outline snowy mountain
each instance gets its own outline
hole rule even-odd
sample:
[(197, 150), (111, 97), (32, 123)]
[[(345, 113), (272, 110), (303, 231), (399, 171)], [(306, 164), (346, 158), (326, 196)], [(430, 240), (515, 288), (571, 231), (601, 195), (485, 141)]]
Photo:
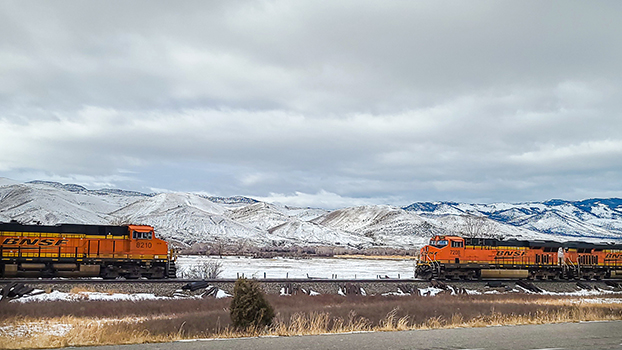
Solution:
[(41, 184), (15, 184), (0, 186), (0, 221), (16, 220), (22, 222), (46, 224), (67, 223), (81, 223), (104, 224), (111, 222), (114, 218), (107, 214), (130, 203), (135, 199), (129, 196), (112, 194), (102, 195), (95, 195), (87, 193), (78, 193)]
[(229, 212), (228, 217), (232, 220), (260, 230), (267, 230), (273, 227), (281, 225), (289, 221), (290, 217), (284, 211), (272, 204), (262, 202), (259, 202), (235, 209)]
[(229, 210), (219, 204), (194, 194), (184, 193), (164, 193), (141, 199), (111, 213), (112, 217), (120, 218), (123, 223), (137, 223), (150, 225), (156, 228), (159, 235), (167, 239), (190, 245), (196, 242), (202, 242), (218, 240), (229, 242), (241, 240), (248, 240), (255, 244), (260, 244), (266, 240), (266, 232), (237, 222), (227, 217)]
[(91, 190), (78, 185), (39, 181), (21, 183), (0, 177), (0, 221), (16, 220), (23, 223), (55, 224), (60, 223), (107, 224), (118, 225), (131, 223), (152, 225), (161, 237), (185, 246), (200, 242), (248, 243), (257, 246), (290, 246), (327, 245), (347, 247), (397, 247), (409, 249), (419, 247), (435, 234), (471, 234), (532, 239), (608, 241), (622, 240), (622, 199), (592, 199), (576, 202), (557, 200), (544, 202), (518, 203), (471, 204), (450, 202), (428, 202), (414, 203), (404, 208), (383, 205), (352, 207), (332, 211), (314, 208), (298, 208), (268, 203), (245, 197), (214, 197), (189, 193), (170, 193), (150, 194), (114, 189)]
[(330, 212), (310, 221), (316, 224), (338, 230), (368, 237), (375, 243), (379, 245), (402, 246), (420, 246), (433, 235), (445, 233), (443, 229), (435, 226), (417, 214), (399, 208), (383, 205), (376, 206), (364, 206), (340, 209)]
[(508, 235), (504, 232), (514, 228), (513, 236), (533, 237), (535, 235), (542, 238), (560, 240), (622, 240), (622, 199), (591, 199), (580, 201), (549, 200), (544, 202), (479, 204), (470, 204), (447, 202), (434, 202), (414, 203), (404, 208), (421, 216), (443, 227), (451, 229), (447, 223), (470, 215), (484, 217), (498, 227), (495, 231)]

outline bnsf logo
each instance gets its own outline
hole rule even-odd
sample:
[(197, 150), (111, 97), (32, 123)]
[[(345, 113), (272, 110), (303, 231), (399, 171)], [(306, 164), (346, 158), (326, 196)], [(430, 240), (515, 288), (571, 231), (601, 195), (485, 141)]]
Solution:
[(622, 253), (608, 253), (605, 258), (608, 259), (622, 259)]
[(36, 239), (21, 238), (23, 239), (17, 238), (6, 238), (2, 243), (2, 245), (17, 245), (40, 246), (58, 246), (67, 244), (68, 241), (65, 239), (54, 239), (50, 238), (46, 239), (42, 239), (34, 238)]
[(525, 256), (526, 252), (524, 251), (497, 251), (496, 256), (511, 257), (516, 257)]

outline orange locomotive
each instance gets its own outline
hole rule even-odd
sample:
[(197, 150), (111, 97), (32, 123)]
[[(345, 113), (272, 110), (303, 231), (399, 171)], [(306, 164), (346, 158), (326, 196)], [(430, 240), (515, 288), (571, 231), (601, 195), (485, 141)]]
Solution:
[(425, 279), (465, 279), (463, 280), (500, 278), (537, 279), (582, 279), (622, 278), (622, 245), (610, 244), (596, 244), (579, 242), (529, 241), (512, 239), (504, 240), (477, 238), (464, 238), (456, 236), (435, 236), (428, 244), (421, 249), (419, 261), (416, 268), (416, 276)]
[(54, 226), (26, 225), (13, 222), (0, 224), (0, 276), (5, 278), (12, 277), (99, 277), (108, 278), (124, 277), (129, 279), (142, 277), (153, 278), (175, 278), (175, 259), (166, 242), (155, 237), (153, 227), (139, 225), (111, 226), (63, 224)]

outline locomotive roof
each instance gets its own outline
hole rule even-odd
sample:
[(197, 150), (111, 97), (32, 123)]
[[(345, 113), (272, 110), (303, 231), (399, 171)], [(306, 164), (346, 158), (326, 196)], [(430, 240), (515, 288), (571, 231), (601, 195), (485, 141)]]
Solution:
[(41, 225), (26, 225), (15, 222), (5, 223), (0, 221), (0, 231), (17, 232), (57, 233), (71, 233), (95, 235), (103, 235), (122, 236), (128, 234), (128, 226), (93, 225), (73, 224)]
[(605, 242), (601, 243), (592, 243), (576, 241), (560, 242), (545, 240), (522, 240), (512, 239), (502, 240), (491, 238), (464, 238), (465, 242), (465, 245), (499, 246), (520, 247), (558, 248), (561, 247), (565, 249), (601, 249), (622, 250), (622, 244), (608, 243)]

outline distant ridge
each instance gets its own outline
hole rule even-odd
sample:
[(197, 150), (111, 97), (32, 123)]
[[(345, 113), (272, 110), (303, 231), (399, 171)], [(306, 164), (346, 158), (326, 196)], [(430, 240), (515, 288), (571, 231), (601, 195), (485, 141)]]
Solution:
[(445, 226), (441, 222), (450, 220), (451, 217), (467, 216), (471, 215), (485, 217), (497, 223), (525, 229), (535, 232), (556, 236), (560, 239), (591, 238), (596, 239), (611, 239), (618, 240), (622, 239), (622, 198), (595, 198), (576, 201), (554, 199), (541, 202), (479, 204), (471, 204), (451, 202), (417, 202), (402, 208), (405, 210), (417, 213), (435, 222), (441, 226)]
[(269, 203), (243, 196), (224, 197), (180, 192), (150, 194), (119, 189), (105, 189), (91, 190), (81, 185), (39, 180), (23, 183), (4, 178), (0, 187), (0, 221), (16, 220), (23, 223), (55, 224), (60, 223), (95, 224), (114, 224), (132, 223), (153, 225), (162, 237), (183, 245), (192, 245), (196, 243), (225, 242), (237, 244), (276, 247), (313, 245), (357, 248), (386, 247), (414, 249), (423, 245), (434, 234), (451, 234), (464, 235), (473, 229), (472, 223), (479, 225), (474, 232), (482, 236), (526, 239), (602, 241), (622, 241), (622, 198), (597, 198), (574, 201), (553, 199), (542, 202), (477, 204), (453, 202), (416, 202), (402, 208), (388, 205), (368, 205), (329, 210), (318, 208), (301, 208)]
[(210, 196), (206, 196), (203, 198), (206, 198), (215, 203), (226, 204), (252, 204), (260, 202), (256, 200), (248, 197), (240, 196), (226, 197)]
[(135, 191), (131, 191), (118, 189), (108, 189), (90, 190), (80, 185), (74, 184), (64, 184), (57, 182), (47, 181), (35, 180), (26, 183), (44, 185), (76, 193), (91, 193), (104, 195), (109, 194), (114, 194), (126, 196), (152, 196), (156, 194), (147, 194)]

